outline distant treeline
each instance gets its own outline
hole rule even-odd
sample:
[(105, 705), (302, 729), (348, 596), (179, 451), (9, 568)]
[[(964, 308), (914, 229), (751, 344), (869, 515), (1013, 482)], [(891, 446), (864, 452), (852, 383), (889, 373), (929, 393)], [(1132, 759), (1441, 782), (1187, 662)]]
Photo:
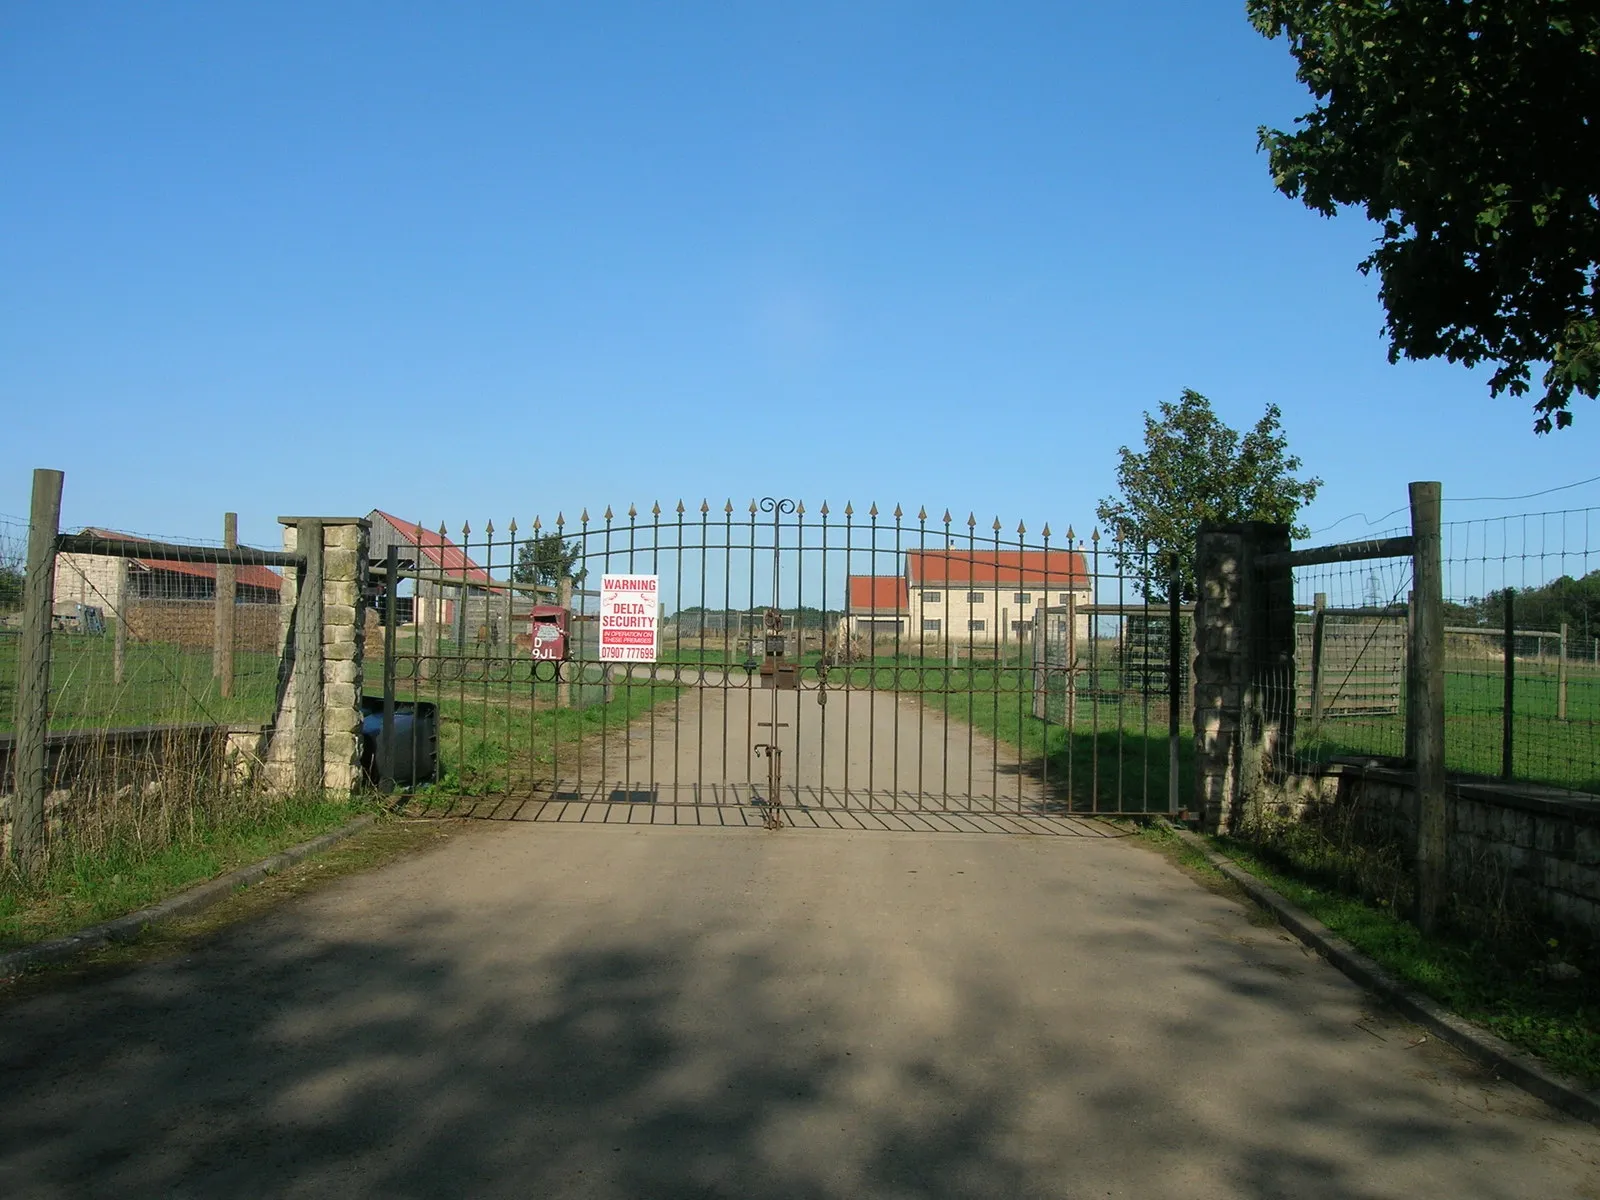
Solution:
[(1600, 636), (1600, 569), (1576, 579), (1564, 576), (1536, 588), (1520, 589), (1500, 589), (1462, 603), (1447, 602), (1445, 606), (1447, 624), (1483, 626), (1493, 630), (1504, 627), (1506, 591), (1513, 591), (1513, 620), (1518, 628), (1556, 629), (1563, 623), (1568, 624), (1571, 635), (1587, 637)]

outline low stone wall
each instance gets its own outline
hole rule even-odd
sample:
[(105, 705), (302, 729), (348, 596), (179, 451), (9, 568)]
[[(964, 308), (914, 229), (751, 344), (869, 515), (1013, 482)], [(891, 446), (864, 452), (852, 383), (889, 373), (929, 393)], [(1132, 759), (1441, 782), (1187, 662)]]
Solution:
[[(214, 644), (216, 614), (215, 604), (209, 601), (142, 601), (128, 604), (125, 611), (130, 641), (171, 644), (191, 648), (209, 648)], [(274, 653), (278, 650), (280, 613), (278, 604), (243, 604), (235, 606), (235, 650)]]
[[(1451, 780), (1446, 791), (1450, 821), (1448, 865), (1452, 888), (1483, 899), (1497, 895), (1530, 914), (1600, 939), (1600, 797), (1539, 786), (1462, 778)], [(1397, 766), (1374, 764), (1336, 764), (1320, 775), (1290, 777), (1271, 786), (1270, 816), (1294, 819), (1309, 806), (1333, 804), (1359, 815), (1366, 832), (1400, 845), (1408, 861), (1415, 852), (1417, 796), (1414, 774)]]

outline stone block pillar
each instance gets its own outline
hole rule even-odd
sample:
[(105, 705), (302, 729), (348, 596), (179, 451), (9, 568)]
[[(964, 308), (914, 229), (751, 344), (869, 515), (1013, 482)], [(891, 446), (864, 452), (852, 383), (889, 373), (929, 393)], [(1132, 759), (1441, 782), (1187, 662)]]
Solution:
[(1287, 566), (1263, 569), (1260, 557), (1290, 549), (1289, 527), (1282, 523), (1248, 522), (1228, 525), (1203, 525), (1199, 534), (1196, 560), (1197, 604), (1195, 616), (1194, 710), (1196, 806), (1204, 828), (1211, 832), (1236, 830), (1261, 801), (1273, 754), (1292, 741), (1294, 708), (1294, 622), (1292, 573)]
[(347, 794), (359, 783), (364, 655), (364, 614), (369, 526), (364, 518), (345, 517), (325, 518), (282, 517), (285, 550), (305, 553), (307, 565), (285, 580), (281, 601), (282, 670), (278, 705), (266, 760), (266, 779), (275, 790), (317, 790)]

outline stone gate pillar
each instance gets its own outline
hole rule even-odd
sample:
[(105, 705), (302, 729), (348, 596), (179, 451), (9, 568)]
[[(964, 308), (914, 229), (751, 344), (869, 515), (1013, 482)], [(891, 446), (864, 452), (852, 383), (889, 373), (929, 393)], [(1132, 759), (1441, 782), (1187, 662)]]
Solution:
[(1292, 572), (1286, 565), (1263, 569), (1260, 558), (1291, 549), (1288, 524), (1247, 522), (1200, 527), (1196, 560), (1197, 604), (1195, 617), (1194, 712), (1196, 807), (1208, 832), (1233, 831), (1261, 801), (1272, 755), (1292, 743), (1294, 708), (1294, 622)]
[(365, 517), (282, 517), (285, 551), (305, 554), (305, 566), (296, 572), (286, 572), (280, 604), (282, 649), (279, 697), (266, 759), (266, 779), (274, 790), (349, 792), (360, 782), (361, 700), (364, 683), (364, 617), (369, 527)]

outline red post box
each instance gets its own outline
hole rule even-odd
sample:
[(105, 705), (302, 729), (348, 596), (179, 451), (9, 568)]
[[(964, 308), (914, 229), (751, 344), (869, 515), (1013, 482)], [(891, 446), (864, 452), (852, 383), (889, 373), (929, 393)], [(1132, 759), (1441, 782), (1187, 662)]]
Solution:
[(535, 605), (530, 611), (530, 646), (532, 659), (564, 661), (567, 657), (567, 642), (569, 615), (567, 608), (560, 605)]

